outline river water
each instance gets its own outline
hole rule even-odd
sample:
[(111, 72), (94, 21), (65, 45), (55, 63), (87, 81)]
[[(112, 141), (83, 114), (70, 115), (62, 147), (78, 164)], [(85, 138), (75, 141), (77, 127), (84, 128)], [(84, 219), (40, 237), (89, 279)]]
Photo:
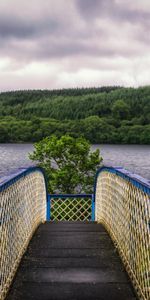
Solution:
[[(93, 145), (92, 150), (98, 148), (101, 150), (101, 154), (103, 158), (103, 164), (111, 166), (121, 166), (129, 170), (134, 173), (138, 174), (150, 180), (150, 146), (146, 145)], [(26, 167), (34, 164), (28, 159), (28, 153), (33, 151), (33, 144), (0, 144), (0, 177), (5, 176), (14, 170), (21, 167)]]

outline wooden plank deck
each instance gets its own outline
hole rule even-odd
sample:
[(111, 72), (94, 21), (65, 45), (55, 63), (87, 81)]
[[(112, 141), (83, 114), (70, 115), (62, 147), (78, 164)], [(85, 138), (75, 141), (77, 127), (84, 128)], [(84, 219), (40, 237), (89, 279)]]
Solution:
[(7, 300), (81, 300), (136, 300), (136, 297), (131, 286), (130, 282), (111, 240), (102, 225), (91, 222), (49, 222), (40, 225), (30, 243), (26, 253), (23, 258), (7, 298)]

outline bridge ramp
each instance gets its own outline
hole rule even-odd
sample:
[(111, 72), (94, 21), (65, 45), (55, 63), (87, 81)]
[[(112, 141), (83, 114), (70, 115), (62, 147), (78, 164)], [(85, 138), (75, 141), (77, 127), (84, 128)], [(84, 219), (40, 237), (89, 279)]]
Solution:
[(121, 262), (117, 252), (110, 238), (102, 225), (92, 222), (47, 222), (44, 224), (40, 225), (32, 239), (26, 252), (23, 258), (9, 293), (6, 299), (11, 300), (82, 300), (137, 300), (128, 277)]

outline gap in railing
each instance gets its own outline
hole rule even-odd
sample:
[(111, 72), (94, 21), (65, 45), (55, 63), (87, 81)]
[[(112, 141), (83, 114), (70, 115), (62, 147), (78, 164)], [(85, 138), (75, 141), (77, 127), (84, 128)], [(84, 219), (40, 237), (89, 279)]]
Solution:
[(47, 199), (47, 221), (94, 221), (95, 219), (95, 206), (94, 195), (92, 194), (48, 194)]

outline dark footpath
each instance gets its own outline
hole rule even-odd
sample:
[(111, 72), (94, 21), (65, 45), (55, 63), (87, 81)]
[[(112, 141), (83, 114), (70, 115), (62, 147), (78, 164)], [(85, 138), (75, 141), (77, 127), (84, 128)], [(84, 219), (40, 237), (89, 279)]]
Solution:
[(136, 298), (127, 275), (111, 240), (103, 227), (95, 222), (49, 222), (40, 225), (32, 239), (26, 252), (23, 258), (9, 293), (6, 299), (10, 300), (82, 300), (136, 300)]

